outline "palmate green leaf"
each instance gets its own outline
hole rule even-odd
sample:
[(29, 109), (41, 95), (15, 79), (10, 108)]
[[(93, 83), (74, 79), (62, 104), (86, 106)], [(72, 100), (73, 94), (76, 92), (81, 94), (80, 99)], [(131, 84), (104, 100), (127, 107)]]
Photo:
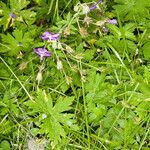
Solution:
[[(74, 99), (74, 97), (69, 97), (64, 100), (63, 101), (62, 97), (60, 97), (54, 107), (53, 110), (58, 113), (63, 113), (61, 112), (67, 111), (71, 109), (71, 106), (70, 106), (72, 103)], [(64, 104), (65, 102), (65, 106)], [(62, 106), (63, 104), (63, 108)]]
[[(3, 26), (4, 31), (5, 31), (10, 27), (12, 27), (17, 26), (15, 25), (19, 22), (23, 23), (22, 22), (29, 25), (33, 24), (36, 18), (35, 17), (36, 13), (32, 11), (29, 9), (25, 9), (28, 5), (30, 2), (26, 0), (10, 0), (10, 3), (6, 3), (6, 4), (2, 2), (0, 2), (0, 8), (2, 12), (0, 22), (0, 26)], [(14, 13), (15, 14), (15, 18), (12, 19), (10, 16), (11, 13)]]
[(146, 99), (138, 105), (137, 110), (136, 108), (137, 114), (138, 114), (140, 119), (143, 119), (147, 117), (149, 112), (150, 112), (150, 106), (149, 108), (150, 101), (149, 103), (148, 99)]
[(150, 57), (150, 42), (146, 42), (148, 43), (145, 43), (141, 49), (143, 52), (146, 59), (149, 59)]
[(44, 115), (45, 117), (42, 118), (40, 126), (39, 125), (40, 129), (39, 133), (43, 134), (47, 134), (48, 137), (56, 144), (61, 141), (61, 138), (66, 136), (66, 129), (68, 128), (75, 129), (74, 123), (76, 122), (72, 119), (74, 115), (70, 113), (66, 112), (69, 111), (71, 108), (70, 104), (71, 105), (74, 99), (74, 97), (70, 97), (62, 98), (64, 97), (59, 97), (54, 106), (53, 101), (49, 93), (48, 95), (44, 92), (46, 91), (38, 91), (37, 98), (35, 99), (35, 103), (34, 101), (29, 101), (25, 103), (32, 111), (32, 112)]
[(100, 74), (95, 72), (94, 69), (92, 72), (92, 69), (90, 73), (89, 71), (89, 74), (87, 78), (87, 82), (85, 84), (85, 90), (87, 94), (86, 95), (86, 100), (88, 109), (89, 119), (89, 123), (92, 123), (93, 126), (98, 124), (101, 119), (102, 118), (103, 118), (107, 111), (108, 107), (110, 107), (114, 105), (115, 103), (115, 101), (113, 97), (115, 93), (116, 89), (116, 87), (110, 84), (109, 84), (105, 81), (106, 79), (106, 75), (103, 73)]
[(88, 82), (86, 82), (85, 87), (86, 91), (93, 93), (95, 93), (98, 89), (99, 91), (100, 85), (104, 84), (105, 78), (105, 74), (101, 74), (100, 76), (100, 74), (96, 74), (96, 72), (92, 70), (89, 72), (89, 75), (87, 79)]
[[(21, 50), (24, 51), (31, 50), (29, 49), (28, 49), (30, 44), (32, 43), (33, 39), (31, 37), (29, 32), (23, 33), (23, 31), (21, 30), (16, 29), (13, 33), (13, 35), (12, 35), (8, 33), (6, 34), (8, 35), (1, 34), (0, 37), (1, 35), (3, 46), (2, 44), (1, 51), (2, 52), (8, 52), (8, 54), (13, 55), (19, 54), (17, 53)], [(3, 45), (6, 45), (6, 47), (4, 46)], [(18, 44), (21, 43), (21, 45)]]
[(10, 0), (10, 7), (12, 11), (19, 11), (26, 7), (30, 2), (26, 0)]
[(122, 29), (122, 30), (121, 32), (121, 28), (120, 30), (117, 26), (110, 24), (108, 25), (107, 25), (110, 31), (117, 39), (124, 38), (125, 37), (127, 39), (135, 41), (136, 39), (135, 35), (133, 34), (134, 28), (135, 30), (134, 24), (126, 24)]
[(11, 19), (9, 15), (11, 12), (11, 10), (7, 7), (5, 3), (1, 2), (0, 3), (0, 9), (2, 13), (0, 17), (1, 17), (0, 20), (0, 27), (3, 26), (5, 27), (3, 27), (5, 31), (8, 27), (9, 22), (10, 24)]
[(122, 18), (126, 20), (133, 20), (135, 18), (139, 20), (139, 19), (148, 15), (149, 15), (150, 5), (150, 1), (148, 0), (122, 0), (124, 1), (120, 0), (115, 0), (116, 4), (117, 3), (114, 7), (113, 5), (114, 8), (121, 17)]
[(122, 34), (121, 33), (120, 29), (116, 26), (111, 24), (110, 24), (106, 26), (108, 27), (108, 28), (113, 35), (118, 39), (120, 39)]
[(54, 141), (55, 145), (56, 144), (60, 141), (61, 141), (61, 137), (65, 137), (66, 134), (65, 131), (62, 126), (56, 119), (51, 117), (47, 117), (40, 126), (41, 130), (40, 128), (40, 134), (47, 134), (50, 139)]
[[(21, 13), (19, 14), (24, 22), (29, 25), (31, 25), (35, 22), (36, 18), (35, 19), (36, 13), (30, 10), (23, 10), (19, 12)], [(18, 20), (19, 20), (19, 19), (18, 18)]]

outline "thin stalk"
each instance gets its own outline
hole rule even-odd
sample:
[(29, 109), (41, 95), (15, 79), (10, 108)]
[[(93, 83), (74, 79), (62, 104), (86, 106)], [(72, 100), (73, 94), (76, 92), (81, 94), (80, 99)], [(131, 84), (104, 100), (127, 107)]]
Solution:
[[(90, 137), (88, 123), (88, 115), (86, 103), (85, 92), (85, 90), (83, 89), (85, 89), (83, 81), (81, 79), (82, 87), (83, 100), (84, 110), (85, 120), (87, 133), (88, 141), (88, 149), (90, 150)], [(82, 70), (82, 65), (80, 61), (79, 66), (80, 70)]]
[[(108, 132), (108, 134), (109, 134), (117, 121), (119, 119), (125, 108), (125, 105), (121, 110), (113, 123)], [(134, 90), (131, 94), (127, 101), (128, 103), (130, 101), (133, 95), (133, 94), (137, 89), (139, 85), (139, 83), (137, 83), (137, 84), (134, 89)]]
[(29, 99), (33, 101), (33, 100), (29, 93), (25, 87), (16, 75), (13, 71), (5, 61), (0, 55), (0, 58), (6, 67), (7, 67), (17, 80), (18, 82), (24, 90), (27, 95), (29, 98)]
[[(145, 141), (148, 135), (150, 128), (150, 127), (149, 127), (142, 141), (138, 150), (141, 150), (143, 145), (144, 145), (144, 141)], [(148, 126), (149, 124), (149, 119), (148, 121)]]

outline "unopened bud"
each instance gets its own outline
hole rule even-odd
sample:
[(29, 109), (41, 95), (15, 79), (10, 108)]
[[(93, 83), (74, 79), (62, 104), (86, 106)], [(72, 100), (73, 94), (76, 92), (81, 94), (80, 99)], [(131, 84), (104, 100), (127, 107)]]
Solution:
[(92, 21), (90, 17), (86, 16), (85, 17), (83, 21), (88, 27), (89, 25)]
[(23, 52), (22, 54), (21, 50), (17, 56), (17, 59), (22, 59), (23, 57)]
[(86, 81), (86, 80), (85, 76), (81, 76), (81, 80), (84, 84)]
[(66, 82), (69, 86), (70, 83), (72, 83), (72, 78), (68, 76), (66, 78)]
[(68, 26), (66, 29), (65, 27), (64, 34), (65, 36), (69, 36), (70, 34), (70, 28)]
[(52, 143), (51, 141), (51, 144), (52, 150), (55, 149), (55, 145), (56, 146), (53, 141)]
[(83, 59), (83, 54), (81, 52), (80, 54), (78, 54), (74, 57), (79, 60)]
[(80, 28), (79, 31), (81, 35), (82, 37), (83, 35), (83, 37), (88, 35), (88, 33), (86, 29), (84, 28)]
[(87, 14), (90, 10), (90, 9), (86, 3), (84, 3), (83, 5), (82, 3), (83, 14)]
[(78, 12), (79, 8), (79, 5), (75, 5), (77, 6), (74, 6), (74, 11), (77, 12)]
[(23, 70), (26, 69), (27, 65), (27, 62), (22, 62), (19, 66), (19, 70)]
[(75, 52), (74, 51), (71, 47), (67, 46), (66, 45), (66, 49), (65, 49), (67, 53), (71, 54)]
[(106, 20), (101, 20), (103, 21), (98, 21), (97, 20), (96, 25), (101, 27), (102, 26), (108, 21)]
[(39, 84), (42, 80), (42, 72), (40, 70), (37, 75), (36, 79), (38, 82)]
[(57, 41), (53, 41), (52, 43), (52, 47), (53, 49), (57, 49), (58, 47)]
[(98, 47), (97, 52), (101, 52), (102, 50), (101, 51)]
[(57, 44), (57, 49), (62, 49), (62, 45), (59, 41)]
[(62, 70), (63, 68), (62, 61), (59, 59), (57, 59), (57, 68), (58, 70)]

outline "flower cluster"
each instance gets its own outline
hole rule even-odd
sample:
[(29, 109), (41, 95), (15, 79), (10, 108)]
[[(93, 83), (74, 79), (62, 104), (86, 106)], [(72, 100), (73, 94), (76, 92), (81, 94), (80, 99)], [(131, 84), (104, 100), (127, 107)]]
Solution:
[[(103, 1), (101, 0), (97, 0), (97, 2), (92, 2), (94, 3), (90, 6), (86, 5), (88, 4), (86, 3), (81, 4), (83, 12), (84, 15), (85, 13), (85, 17), (83, 21), (86, 26), (87, 26), (91, 25), (89, 24), (92, 23), (92, 17), (91, 19), (88, 15), (89, 12), (94, 10), (96, 9), (100, 9), (98, 10), (103, 11), (99, 8), (99, 4), (103, 5)], [(99, 21), (95, 24), (98, 26), (102, 27), (102, 30), (107, 33), (108, 32), (110, 31), (106, 28), (108, 27), (105, 27), (105, 24), (110, 24), (117, 25), (118, 23), (116, 19), (107, 19)], [(87, 31), (85, 29), (81, 31)], [(83, 33), (83, 32), (80, 32), (80, 34)], [(81, 29), (83, 29), (82, 27)], [(84, 32), (85, 33), (87, 32)]]
[[(47, 41), (50, 42), (56, 41), (59, 40), (59, 33), (53, 33), (46, 31), (42, 34), (41, 39), (42, 37), (42, 39)], [(40, 57), (40, 60), (43, 60), (44, 57), (49, 57), (53, 54), (50, 52), (45, 48), (35, 48), (33, 49), (36, 54)]]

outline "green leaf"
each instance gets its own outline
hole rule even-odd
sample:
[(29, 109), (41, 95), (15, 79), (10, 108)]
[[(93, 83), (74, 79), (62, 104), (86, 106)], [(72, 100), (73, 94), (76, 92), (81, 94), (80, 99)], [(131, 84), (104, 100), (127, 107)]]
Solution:
[(142, 119), (146, 118), (148, 115), (148, 114), (150, 111), (149, 105), (150, 103), (147, 99), (147, 102), (146, 100), (142, 102), (138, 105), (138, 106), (136, 110), (138, 115), (139, 115), (139, 118)]
[(24, 0), (18, 0), (20, 1), (16, 0), (10, 0), (10, 7), (12, 11), (19, 11), (26, 7), (27, 7), (27, 5), (31, 2)]
[(143, 50), (144, 55), (146, 59), (150, 58), (150, 42), (146, 42), (148, 43), (145, 43), (141, 49)]
[[(7, 52), (11, 55), (17, 55), (20, 50), (24, 51), (29, 50), (28, 48), (30, 44), (33, 40), (31, 37), (29, 32), (23, 33), (23, 31), (21, 30), (16, 29), (13, 33), (12, 35), (8, 33), (6, 34), (8, 35), (1, 34), (1, 36), (3, 44), (2, 46), (1, 52)], [(21, 43), (21, 45), (18, 44)], [(5, 46), (3, 46), (3, 45), (7, 45)]]
[(66, 128), (70, 128), (75, 129), (74, 122), (75, 124), (75, 120), (71, 119), (75, 116), (72, 114), (67, 112), (72, 108), (71, 105), (74, 100), (74, 97), (70, 97), (62, 98), (64, 97), (59, 97), (54, 106), (53, 101), (49, 93), (48, 95), (44, 92), (46, 91), (38, 91), (37, 96), (34, 103), (34, 101), (29, 101), (25, 103), (34, 113), (36, 112), (39, 114), (44, 114), (44, 116), (41, 120), (42, 123), (39, 125), (40, 129), (39, 132), (42, 134), (47, 134), (51, 141), (52, 140), (56, 144), (61, 141), (61, 138), (66, 136), (67, 132), (66, 133)]
[(121, 38), (121, 34), (120, 30), (117, 26), (110, 24), (107, 25), (107, 26), (110, 31), (116, 38), (120, 39)]
[(113, 6), (115, 10), (116, 10), (120, 17), (126, 20), (132, 20), (136, 18), (137, 20), (141, 20), (143, 16), (144, 18), (145, 16), (149, 15), (149, 12), (150, 4), (149, 0), (126, 0), (122, 1), (120, 0), (115, 0), (115, 3), (118, 3), (114, 6)]
[(64, 99), (63, 100), (61, 96), (57, 101), (57, 102), (54, 107), (53, 110), (58, 113), (63, 113), (61, 112), (67, 111), (71, 109), (70, 105), (71, 105), (74, 99), (74, 97), (67, 97)]
[(10, 145), (8, 141), (5, 140), (0, 143), (0, 148), (2, 148), (2, 150), (10, 150)]

